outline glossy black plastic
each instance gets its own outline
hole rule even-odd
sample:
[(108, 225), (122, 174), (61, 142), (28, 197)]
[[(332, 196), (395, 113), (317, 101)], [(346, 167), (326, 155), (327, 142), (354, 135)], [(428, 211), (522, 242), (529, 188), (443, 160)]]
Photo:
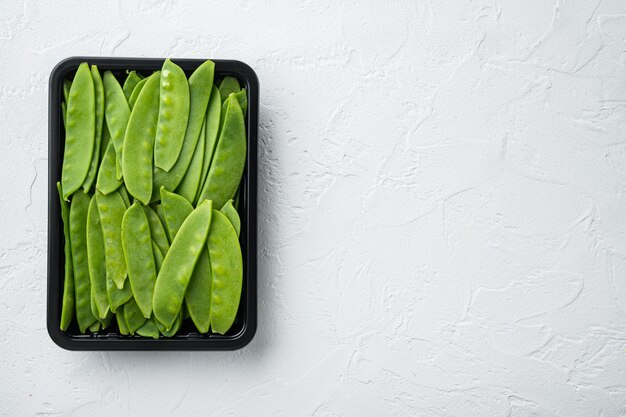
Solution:
[[(75, 321), (65, 333), (59, 329), (64, 275), (63, 227), (55, 182), (60, 181), (64, 144), (64, 129), (61, 117), (61, 105), (63, 98), (63, 79), (71, 79), (82, 61), (97, 65), (101, 73), (110, 69), (122, 85), (127, 70), (135, 70), (145, 76), (161, 68), (165, 58), (70, 57), (62, 61), (52, 70), (49, 83), (49, 158), (48, 211), (48, 267), (47, 326), (50, 336), (57, 345), (68, 350), (233, 350), (241, 348), (251, 341), (256, 331), (257, 321), (257, 145), (259, 90), (258, 79), (254, 71), (242, 62), (230, 60), (215, 60), (215, 81), (217, 85), (225, 75), (235, 76), (248, 92), (248, 106), (246, 118), (248, 141), (246, 166), (240, 188), (239, 211), (241, 218), (241, 242), (244, 266), (242, 295), (238, 315), (232, 328), (226, 335), (212, 334), (203, 335), (198, 333), (188, 318), (177, 335), (171, 338), (162, 337), (157, 340), (135, 336), (124, 336), (119, 333), (114, 319), (108, 329), (94, 334), (80, 334)], [(189, 76), (205, 60), (199, 59), (173, 59)]]

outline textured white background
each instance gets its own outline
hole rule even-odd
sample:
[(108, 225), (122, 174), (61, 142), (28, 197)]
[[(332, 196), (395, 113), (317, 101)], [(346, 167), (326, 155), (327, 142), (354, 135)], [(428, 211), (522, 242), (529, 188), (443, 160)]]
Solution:
[[(626, 416), (626, 3), (622, 1), (481, 0), (470, 2), (411, 1), (251, 1), (188, 2), (169, 0), (94, 2), (0, 0), (0, 230), (0, 416), (304, 416), (327, 417), (398, 416), (604, 416)], [(64, 351), (52, 343), (45, 329), (47, 136), (47, 80), (52, 67), (65, 56), (79, 55), (231, 58), (248, 62), (258, 74), (261, 86), (259, 154), (259, 329), (251, 344), (236, 353), (85, 353)]]

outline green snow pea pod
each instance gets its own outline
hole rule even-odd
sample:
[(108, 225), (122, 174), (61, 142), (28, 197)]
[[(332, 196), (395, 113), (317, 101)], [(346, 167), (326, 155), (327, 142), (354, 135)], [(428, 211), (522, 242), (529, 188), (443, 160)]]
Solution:
[(122, 162), (125, 133), (130, 116), (130, 109), (122, 88), (117, 80), (111, 71), (104, 71), (103, 81), (105, 97), (105, 119), (113, 142), (115, 146), (116, 156), (116, 178), (121, 179), (122, 170), (121, 164)]
[(87, 227), (86, 232), (88, 264), (92, 298), (97, 309), (93, 312), (97, 319), (104, 319), (109, 311), (109, 305), (107, 296), (106, 281), (106, 267), (104, 249), (104, 243), (102, 233), (102, 229), (95, 196), (90, 199), (87, 218)]
[(245, 117), (245, 115), (247, 111), (247, 92), (245, 88), (242, 88), (239, 92), (235, 93), (235, 95), (239, 103), (243, 113)]
[(154, 142), (157, 122), (159, 114), (159, 88), (160, 72), (154, 72), (148, 79), (138, 98), (129, 120), (124, 140), (124, 145), (122, 157), (122, 167), (125, 184), (129, 193), (147, 206), (151, 199), (153, 183), (153, 162)]
[(163, 336), (168, 337), (173, 337), (178, 331), (183, 320), (183, 313), (182, 309), (177, 316), (174, 322), (169, 330), (167, 330), (165, 325), (160, 322), (155, 317), (155, 322), (159, 331)]
[(124, 201), (126, 208), (130, 207), (131, 203), (130, 200), (130, 196), (129, 196), (125, 186), (122, 184), (117, 190)]
[(209, 331), (212, 278), (211, 265), (208, 250), (205, 244), (193, 271), (189, 284), (185, 293), (185, 306), (193, 322), (200, 333), (206, 333)]
[(234, 201), (233, 205), (236, 210), (240, 209), (239, 208), (239, 204), (241, 191), (241, 186), (237, 191), (235, 195)]
[(123, 181), (116, 178), (116, 152), (113, 140), (110, 140), (105, 151), (98, 174), (96, 185), (96, 189), (100, 192), (106, 195), (111, 193), (119, 188)]
[(66, 124), (66, 120), (67, 106), (65, 101), (64, 100), (61, 104), (62, 120), (64, 128), (65, 128)]
[(64, 270), (65, 274), (64, 279), (60, 325), (60, 329), (63, 331), (67, 330), (74, 316), (75, 304), (75, 293), (73, 271), (70, 237), (69, 206), (63, 195), (60, 182), (57, 182), (57, 187), (61, 209), (61, 213), (64, 229), (64, 258), (65, 256)]
[(135, 71), (127, 71), (128, 75), (123, 85), (123, 91), (127, 101), (129, 100), (132, 93), (137, 84), (144, 79)]
[(107, 273), (106, 279), (107, 289), (107, 296), (111, 312), (116, 313), (119, 307), (125, 304), (132, 297), (132, 293), (129, 280), (125, 280), (122, 290), (118, 288)]
[(116, 318), (119, 330), (122, 335), (128, 335), (129, 333), (128, 326), (125, 320), (123, 312), (123, 307), (117, 315), (116, 313)]
[(65, 79), (63, 82), (63, 90), (64, 100), (67, 102), (71, 88), (72, 82), (69, 80)]
[(183, 223), (187, 217), (193, 210), (193, 206), (183, 197), (177, 194), (168, 191), (162, 186), (161, 193), (161, 198), (165, 220), (165, 223), (170, 242), (172, 242)]
[(147, 81), (147, 78), (144, 78), (136, 85), (130, 96), (128, 101), (130, 109), (132, 110), (142, 89)]
[(95, 93), (93, 80), (88, 64), (85, 62), (80, 64), (71, 87), (67, 103), (65, 147), (62, 170), (62, 186), (65, 200), (82, 186), (89, 170), (94, 149), (94, 141), (96, 117), (95, 112)]
[(246, 135), (243, 114), (236, 98), (233, 94), (226, 102), (228, 106), (223, 126), (204, 186), (198, 202), (205, 200), (212, 200), (217, 207), (222, 207), (227, 201), (233, 197), (240, 183), (246, 159)]
[(139, 328), (136, 331), (137, 334), (144, 337), (150, 337), (154, 339), (159, 339), (160, 333), (156, 323), (154, 317), (151, 317)]
[(153, 309), (155, 317), (166, 326), (166, 330), (170, 330), (176, 318), (180, 314), (185, 293), (195, 266), (206, 241), (212, 213), (212, 205), (210, 201), (201, 204), (187, 217), (176, 235), (168, 252), (164, 259), (161, 269), (158, 274), (154, 292)]
[(175, 192), (182, 196), (190, 202), (193, 202), (198, 191), (202, 169), (206, 143), (205, 136), (205, 131), (206, 123), (203, 123), (203, 125), (200, 136), (193, 157), (186, 173), (182, 181)]
[(161, 72), (158, 121), (156, 135), (154, 143), (155, 147), (154, 154), (155, 166), (165, 171), (169, 171), (175, 163), (181, 151), (189, 116), (190, 96), (189, 87), (185, 73), (182, 69), (168, 58), (164, 62)]
[(144, 316), (135, 299), (131, 298), (125, 305), (124, 303), (123, 312), (124, 318), (130, 334), (134, 335), (135, 331), (139, 328), (145, 323), (146, 319)]
[(213, 278), (211, 296), (210, 326), (213, 331), (220, 334), (225, 334), (231, 327), (236, 317), (239, 305), (242, 287), (243, 267), (241, 250), (236, 232), (229, 220), (223, 213), (214, 210), (207, 242)]
[(97, 67), (98, 66), (92, 65), (91, 70), (94, 85), (95, 101), (95, 120), (94, 147), (90, 167), (82, 187), (85, 192), (89, 192), (96, 178), (100, 160), (100, 149), (102, 140), (102, 136), (104, 117), (104, 91), (103, 82)]
[(156, 270), (152, 246), (149, 223), (145, 213), (140, 203), (137, 201), (127, 209), (124, 215), (122, 223), (122, 242), (130, 283), (134, 298), (145, 318), (149, 318), (152, 313), (152, 299), (156, 277)]
[(91, 290), (88, 261), (86, 235), (86, 230), (89, 204), (90, 200), (86, 193), (80, 191), (75, 193), (70, 208), (70, 239), (72, 254), (75, 288), (75, 294), (76, 316), (81, 333), (84, 333), (96, 320), (91, 311)]
[[(106, 316), (102, 319), (97, 319), (100, 325), (100, 329), (103, 330), (109, 327), (113, 317), (113, 312), (112, 314), (110, 310), (108, 310)], [(93, 308), (96, 305), (92, 305)], [(93, 296), (92, 299), (93, 301)]]
[(169, 243), (163, 224), (153, 209), (149, 206), (144, 206), (144, 210), (147, 217), (150, 228), (150, 234), (152, 239), (155, 243), (159, 249), (160, 253), (164, 256), (169, 249)]
[(164, 214), (163, 207), (161, 203), (154, 205), (154, 210), (161, 221), (161, 223), (165, 229), (166, 226), (165, 216)]
[(118, 289), (122, 289), (127, 275), (127, 269), (122, 246), (121, 237), (121, 231), (122, 221), (126, 208), (125, 204), (119, 193), (115, 191), (106, 195), (99, 192), (96, 193), (96, 200), (102, 228), (107, 275), (111, 277)]
[(211, 61), (207, 60), (197, 68), (189, 78), (188, 82), (190, 95), (189, 117), (181, 151), (174, 165), (168, 172), (163, 170), (158, 167), (154, 166), (154, 184), (152, 201), (158, 200), (160, 187), (164, 185), (167, 190), (171, 191), (175, 190), (182, 180), (188, 168), (197, 144), (211, 93), (211, 88), (213, 84), (215, 64)]
[(153, 240), (152, 242), (152, 248), (155, 262), (156, 272), (160, 271), (162, 264), (164, 255), (163, 254), (157, 245)]
[(88, 328), (91, 333), (95, 333), (99, 331), (101, 326), (101, 323), (97, 320)]
[(220, 124), (221, 106), (221, 97), (218, 88), (214, 85), (213, 85), (209, 103), (207, 110), (206, 118), (205, 141), (206, 141), (201, 173), (200, 178), (200, 182), (195, 196), (193, 200), (194, 205), (196, 204), (199, 198), (208, 173), (210, 164), (215, 148), (217, 141)]
[(240, 231), (241, 223), (239, 215), (233, 204), (233, 200), (231, 199), (222, 207), (220, 211), (227, 217), (233, 226), (238, 236), (240, 235)]
[(104, 156), (106, 150), (111, 139), (110, 134), (110, 133), (106, 124), (107, 123), (103, 123), (103, 129), (102, 140), (100, 148), (100, 152), (99, 159), (100, 157), (100, 162), (99, 167), (100, 165), (101, 167)]
[(237, 79), (231, 76), (227, 76), (222, 79), (219, 88), (222, 101), (224, 101), (228, 98), (231, 93), (238, 93), (241, 89), (240, 85)]

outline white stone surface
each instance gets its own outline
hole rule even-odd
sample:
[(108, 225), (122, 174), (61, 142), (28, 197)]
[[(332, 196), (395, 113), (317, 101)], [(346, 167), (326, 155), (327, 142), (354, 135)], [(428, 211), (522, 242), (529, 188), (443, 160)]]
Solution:
[[(626, 417), (626, 3), (622, 1), (477, 0), (472, 2), (406, 1), (249, 1), (193, 2), (154, 0), (104, 2), (0, 0), (0, 168), (2, 189), (0, 213), (0, 416), (303, 416), (326, 417), (397, 416)], [(46, 254), (47, 114), (48, 75), (58, 60), (75, 55), (232, 58), (250, 63), (261, 83), (259, 158), (259, 329), (251, 345), (235, 353), (140, 352), (87, 353), (63, 351), (51, 342), (45, 327)]]

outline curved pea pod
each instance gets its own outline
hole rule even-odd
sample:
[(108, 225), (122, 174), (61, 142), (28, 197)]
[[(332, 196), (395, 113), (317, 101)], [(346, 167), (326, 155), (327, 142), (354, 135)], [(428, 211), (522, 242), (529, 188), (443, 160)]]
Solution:
[(127, 71), (128, 75), (124, 83), (122, 88), (127, 101), (129, 100), (132, 93), (137, 84), (143, 80), (143, 77), (133, 70), (134, 71)]
[(223, 206), (227, 201), (233, 197), (240, 183), (246, 159), (246, 135), (244, 121), (240, 106), (235, 96), (233, 95), (227, 99), (228, 105), (224, 122), (217, 145), (202, 192), (198, 200), (199, 204), (204, 200), (212, 200), (217, 207)]
[(214, 84), (206, 114), (205, 145), (204, 154), (199, 186), (193, 200), (194, 205), (196, 205), (201, 193), (205, 181), (207, 176), (211, 160), (213, 156), (218, 136), (220, 124), (221, 106), (221, 98), (219, 90)]
[(177, 316), (174, 322), (169, 330), (167, 330), (165, 325), (158, 321), (158, 319), (155, 319), (155, 322), (159, 331), (163, 336), (168, 337), (173, 337), (179, 330), (183, 320), (183, 314), (182, 309)]
[(205, 245), (196, 264), (185, 294), (185, 304), (190, 317), (200, 333), (208, 333), (210, 324), (210, 312), (211, 294), (212, 278), (211, 265), (207, 246)]
[(159, 191), (162, 185), (169, 191), (175, 190), (182, 180), (189, 166), (200, 135), (201, 128), (208, 104), (213, 83), (215, 65), (212, 61), (207, 60), (197, 68), (188, 80), (190, 98), (189, 117), (181, 151), (173, 167), (168, 171), (163, 170), (155, 166), (154, 169), (154, 184), (152, 201), (156, 201), (159, 196)]
[(101, 326), (101, 324), (97, 319), (92, 325), (88, 327), (89, 331), (93, 333), (95, 333), (99, 331)]
[(126, 189), (124, 185), (122, 184), (117, 190), (122, 198), (125, 204), (126, 208), (130, 207), (131, 203), (130, 202), (130, 198)]
[(116, 152), (113, 140), (111, 140), (107, 145), (98, 174), (96, 185), (96, 189), (103, 194), (108, 194), (118, 189), (123, 181), (116, 178)]
[(136, 201), (131, 207), (127, 209), (124, 215), (122, 223), (122, 242), (130, 283), (134, 298), (145, 318), (149, 318), (152, 313), (152, 300), (156, 278), (156, 271), (149, 225), (146, 215), (140, 203)]
[(141, 91), (131, 114), (126, 131), (122, 159), (122, 168), (124, 180), (129, 193), (143, 203), (147, 205), (151, 199), (153, 183), (153, 163), (154, 142), (159, 111), (159, 82), (160, 72), (156, 72), (147, 79), (148, 80)]
[(64, 234), (64, 256), (65, 260), (64, 267), (64, 279), (60, 325), (60, 329), (63, 331), (67, 330), (74, 316), (75, 304), (75, 293), (70, 237), (69, 206), (63, 195), (60, 182), (57, 182), (57, 187), (60, 203)]
[(63, 82), (63, 90), (64, 100), (67, 102), (71, 88), (72, 82), (69, 80), (65, 79)]
[(154, 206), (154, 210), (161, 221), (161, 223), (165, 229), (166, 225), (165, 217), (162, 204), (159, 203)]
[(113, 313), (109, 310), (104, 318), (100, 319), (98, 319), (98, 321), (100, 325), (100, 330), (104, 330), (104, 329), (108, 328), (111, 322), (113, 317)]
[(150, 337), (154, 339), (159, 339), (160, 333), (156, 323), (154, 317), (151, 317), (139, 328), (136, 331), (137, 334), (144, 337)]
[(173, 241), (178, 231), (187, 217), (193, 210), (193, 208), (189, 202), (183, 197), (177, 194), (168, 191), (163, 187), (161, 190), (161, 198), (167, 232), (171, 243)]
[(88, 173), (94, 149), (96, 115), (95, 114), (95, 93), (93, 79), (87, 62), (80, 64), (71, 87), (67, 103), (65, 148), (62, 169), (62, 186), (65, 200), (81, 187)]
[(135, 331), (143, 325), (147, 319), (144, 316), (135, 299), (131, 298), (123, 307), (123, 312), (124, 318), (130, 334), (134, 335)]
[(205, 148), (206, 144), (205, 137), (205, 131), (206, 123), (204, 123), (201, 132), (200, 139), (197, 144), (194, 154), (188, 169), (182, 181), (175, 192), (182, 196), (190, 202), (194, 201), (200, 185), (200, 178), (202, 171), (203, 160), (205, 153)]
[(180, 153), (185, 135), (189, 116), (190, 98), (189, 86), (184, 71), (168, 58), (164, 62), (161, 72), (158, 122), (155, 140), (155, 148), (154, 152), (155, 166), (165, 171), (169, 171), (175, 163)]
[(222, 80), (219, 87), (220, 94), (223, 102), (229, 97), (231, 93), (238, 93), (241, 89), (240, 85), (238, 81), (235, 77), (229, 76), (225, 76)]
[(94, 85), (95, 99), (95, 120), (94, 147), (90, 167), (88, 173), (82, 186), (85, 192), (89, 192), (96, 178), (100, 160), (100, 149), (102, 140), (104, 116), (104, 91), (103, 82), (97, 67), (98, 66), (92, 65), (91, 70)]
[(238, 237), (240, 234), (240, 230), (241, 224), (239, 215), (233, 204), (233, 200), (231, 198), (220, 210), (228, 219), (234, 228)]
[(163, 257), (169, 249), (169, 242), (165, 231), (164, 226), (160, 219), (153, 209), (149, 206), (144, 206), (144, 210), (150, 227), (150, 234), (152, 239), (159, 249), (159, 250)]
[(166, 330), (170, 329), (181, 309), (185, 293), (195, 266), (206, 241), (212, 213), (211, 202), (207, 201), (196, 208), (185, 220), (175, 237), (167, 254), (164, 259), (161, 269), (158, 274), (153, 297), (153, 309), (155, 317), (166, 326)]
[(124, 284), (121, 290), (117, 287), (108, 274), (106, 278), (107, 292), (107, 298), (109, 302), (110, 311), (114, 313), (118, 313), (118, 309), (132, 298), (132, 293), (129, 280), (125, 280)]
[(100, 160), (99, 167), (101, 167), (105, 152), (108, 146), (111, 139), (110, 134), (110, 133), (106, 124), (107, 123), (103, 123), (103, 131), (101, 144), (100, 149), (100, 154), (99, 156)]
[(247, 92), (245, 88), (242, 88), (239, 92), (235, 93), (235, 97), (236, 97), (239, 103), (242, 110), (242, 113), (245, 115), (247, 111)]
[(153, 240), (152, 242), (152, 246), (155, 263), (156, 271), (160, 271), (162, 264), (164, 256), (163, 254), (157, 245)]
[(125, 133), (130, 116), (130, 109), (122, 88), (117, 80), (111, 71), (104, 71), (103, 81), (105, 97), (105, 117), (108, 128), (115, 146), (116, 156), (116, 178), (121, 179), (122, 170), (121, 163), (122, 161)]
[(104, 249), (104, 243), (102, 235), (102, 229), (95, 195), (89, 203), (86, 234), (88, 262), (92, 299), (96, 308), (92, 310), (97, 319), (101, 320), (106, 318), (109, 308), (106, 285), (106, 269)]
[(123, 309), (117, 314), (116, 315), (116, 319), (120, 333), (123, 335), (128, 335), (129, 333), (128, 326), (124, 317), (123, 310)]
[(130, 109), (132, 110), (142, 89), (147, 81), (147, 78), (144, 78), (136, 85), (130, 96), (128, 101)]
[(106, 263), (106, 272), (108, 277), (110, 277), (118, 289), (122, 289), (127, 275), (127, 270), (121, 240), (121, 231), (122, 221), (126, 208), (124, 201), (118, 192), (113, 192), (106, 195), (96, 192), (96, 200), (101, 223), (104, 243), (104, 248)]
[(224, 334), (230, 329), (237, 315), (241, 295), (243, 271), (242, 256), (238, 238), (235, 230), (228, 219), (223, 213), (213, 210), (211, 226), (207, 240), (213, 278), (211, 296), (210, 326), (214, 333)]
[(91, 290), (88, 261), (86, 235), (86, 230), (89, 204), (90, 200), (86, 193), (79, 191), (74, 194), (70, 208), (70, 237), (74, 275), (75, 291), (76, 316), (80, 331), (84, 333), (96, 320), (91, 311)]

